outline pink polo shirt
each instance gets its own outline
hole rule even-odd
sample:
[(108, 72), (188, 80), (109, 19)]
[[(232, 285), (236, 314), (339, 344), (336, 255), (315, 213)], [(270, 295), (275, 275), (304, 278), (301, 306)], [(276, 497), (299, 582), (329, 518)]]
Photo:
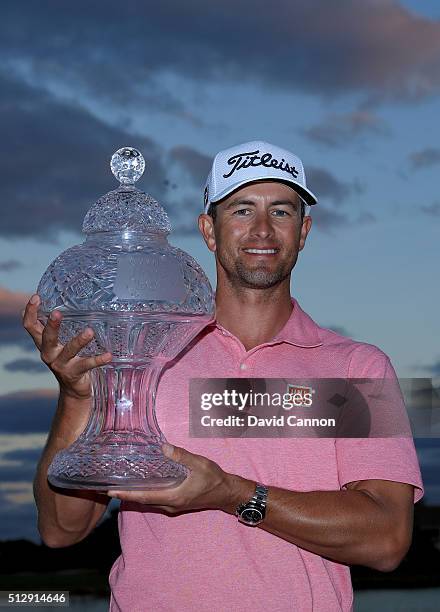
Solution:
[[(423, 496), (423, 486), (412, 438), (189, 438), (189, 380), (196, 377), (229, 378), (297, 378), (359, 378), (396, 377), (388, 356), (375, 346), (354, 341), (317, 325), (293, 299), (294, 308), (288, 322), (274, 339), (247, 351), (238, 339), (217, 324), (210, 325), (165, 371), (160, 381), (157, 397), (157, 416), (160, 427), (170, 442), (215, 461), (226, 471), (266, 484), (296, 491), (339, 490), (352, 480), (381, 479), (413, 484), (415, 503)], [(221, 511), (205, 510), (170, 516), (138, 504), (123, 502), (119, 516), (119, 528), (122, 553), (113, 566), (109, 579), (112, 592), (109, 610), (127, 612), (213, 612), (234, 611), (265, 612), (269, 609), (277, 612), (300, 611), (344, 612), (352, 609), (353, 595), (349, 566), (325, 559), (258, 528), (251, 528), (239, 523), (236, 518)]]

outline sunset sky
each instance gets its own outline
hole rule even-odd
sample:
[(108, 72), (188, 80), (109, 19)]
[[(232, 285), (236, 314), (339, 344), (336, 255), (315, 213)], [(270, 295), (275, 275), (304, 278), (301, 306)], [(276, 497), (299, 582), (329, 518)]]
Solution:
[[(32, 3), (3, 1), (0, 28), (1, 131), (0, 316), (0, 538), (36, 537), (31, 481), (56, 403), (57, 385), (22, 326), (20, 313), (48, 265), (60, 252), (83, 240), (80, 232), (84, 214), (99, 196), (117, 186), (108, 166), (112, 153), (122, 145), (140, 148), (148, 165), (139, 186), (165, 205), (174, 229), (170, 241), (196, 257), (215, 286), (214, 263), (196, 230), (196, 218), (202, 208), (203, 184), (216, 151), (252, 139), (263, 139), (291, 150), (303, 159), (309, 188), (320, 198), (312, 212), (313, 228), (293, 274), (292, 292), (304, 309), (321, 325), (378, 346), (390, 356), (399, 377), (440, 377), (439, 311), (440, 147), (440, 3), (436, 1), (352, 0), (275, 1), (245, 0), (206, 3), (199, 0), (150, 2), (47, 1)], [(417, 442), (429, 503), (440, 503), (440, 447), (436, 440)]]

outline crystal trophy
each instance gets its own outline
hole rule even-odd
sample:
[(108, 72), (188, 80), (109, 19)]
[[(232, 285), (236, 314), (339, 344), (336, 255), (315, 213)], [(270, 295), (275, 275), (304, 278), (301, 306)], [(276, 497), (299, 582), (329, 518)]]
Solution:
[(120, 489), (157, 489), (177, 486), (187, 477), (187, 468), (163, 456), (160, 445), (167, 440), (159, 427), (155, 412), (155, 396), (160, 373), (214, 318), (214, 297), (209, 281), (199, 264), (184, 251), (170, 245), (167, 239), (170, 229), (169, 217), (158, 202), (134, 185), (144, 172), (145, 162), (141, 153), (134, 148), (125, 147), (118, 150), (111, 159), (111, 170), (121, 185), (96, 201), (85, 216), (83, 227), (86, 238), (84, 242), (65, 251), (54, 260), (43, 275), (37, 290), (41, 300), (38, 317), (45, 324), (51, 311), (57, 309), (63, 313), (58, 339), (63, 345), (88, 326), (94, 330), (94, 339), (78, 354), (85, 357), (111, 351), (113, 361), (90, 371), (93, 397), (93, 405), (88, 423), (79, 438), (69, 447), (57, 453), (48, 470), (49, 482), (58, 487), (101, 490)]

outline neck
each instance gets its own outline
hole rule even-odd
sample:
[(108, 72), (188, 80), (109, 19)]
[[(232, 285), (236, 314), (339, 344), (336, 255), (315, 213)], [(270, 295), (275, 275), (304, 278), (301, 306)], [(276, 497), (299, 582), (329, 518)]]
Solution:
[(275, 286), (265, 289), (258, 289), (236, 286), (224, 279), (217, 278), (216, 303), (216, 318), (219, 324), (236, 336), (248, 350), (260, 344), (270, 341), (286, 324), (291, 314), (293, 307), (290, 294), (290, 277)]

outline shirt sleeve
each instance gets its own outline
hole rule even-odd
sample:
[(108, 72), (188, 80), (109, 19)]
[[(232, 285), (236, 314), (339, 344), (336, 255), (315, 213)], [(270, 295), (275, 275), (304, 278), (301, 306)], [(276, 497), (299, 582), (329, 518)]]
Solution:
[[(423, 497), (424, 489), (418, 460), (412, 435), (403, 436), (372, 437), (364, 438), (337, 438), (335, 443), (339, 482), (341, 489), (345, 489), (347, 484), (354, 481), (375, 479), (406, 483), (414, 486), (414, 504)], [(355, 378), (388, 379), (390, 383), (398, 384), (396, 373), (388, 357), (379, 349), (373, 345), (363, 344), (356, 350), (351, 362), (348, 377)], [(406, 416), (406, 410), (402, 400), (402, 406)]]

